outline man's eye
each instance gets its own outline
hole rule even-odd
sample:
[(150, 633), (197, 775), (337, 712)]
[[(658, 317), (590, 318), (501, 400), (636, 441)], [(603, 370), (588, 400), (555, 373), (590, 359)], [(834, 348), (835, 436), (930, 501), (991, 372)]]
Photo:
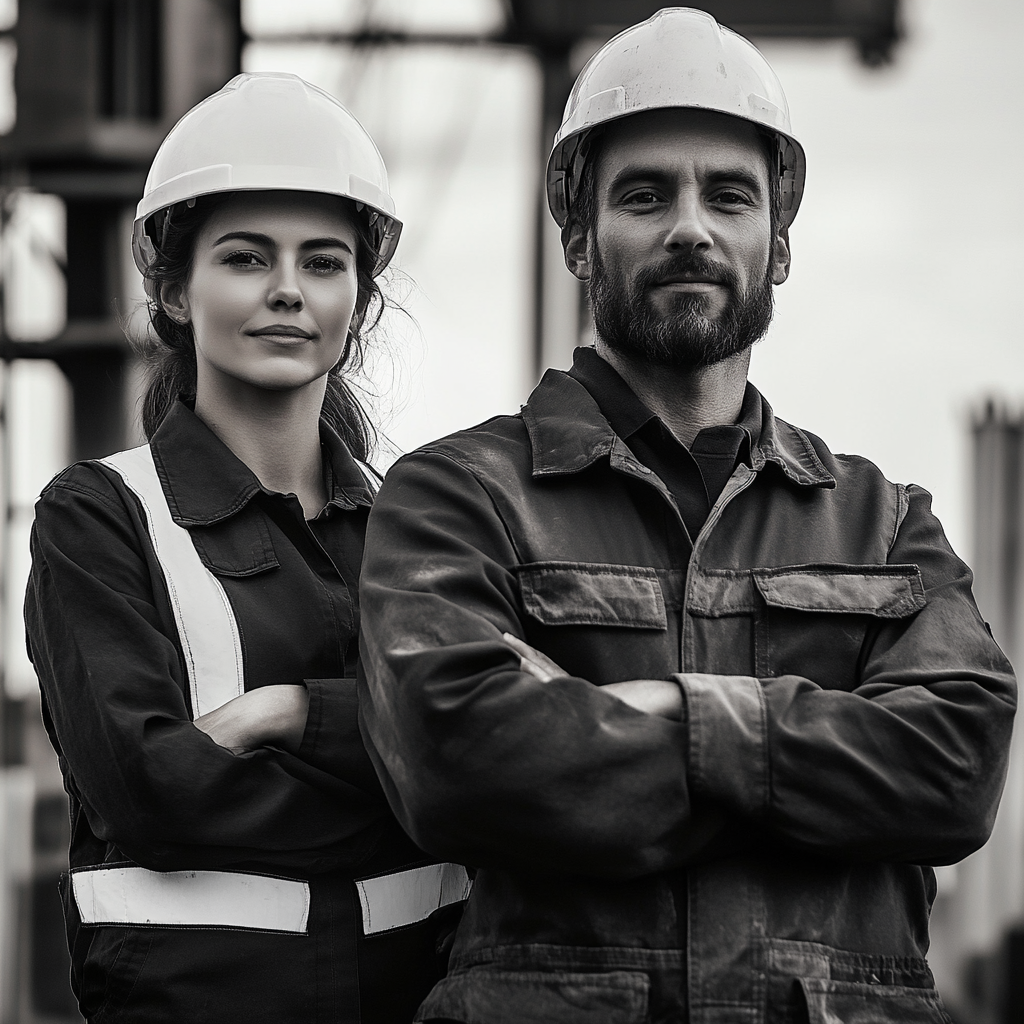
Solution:
[(308, 261), (306, 265), (307, 269), (319, 274), (328, 274), (342, 272), (346, 269), (345, 263), (336, 257), (325, 255), (317, 255)]
[(624, 197), (623, 201), (626, 205), (639, 206), (650, 206), (660, 202), (660, 197), (657, 193), (650, 189), (641, 189), (630, 193)]
[(257, 253), (250, 251), (236, 251), (227, 254), (222, 258), (222, 263), (229, 266), (242, 268), (257, 267), (261, 267), (266, 265), (266, 261)]
[(749, 200), (747, 196), (740, 192), (735, 190), (724, 190), (715, 196), (715, 201), (725, 206), (749, 205)]

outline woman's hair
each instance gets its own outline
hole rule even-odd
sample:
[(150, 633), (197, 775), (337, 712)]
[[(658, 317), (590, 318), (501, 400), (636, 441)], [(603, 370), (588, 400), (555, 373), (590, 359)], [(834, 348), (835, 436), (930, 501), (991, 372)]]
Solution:
[[(385, 307), (385, 298), (373, 273), (377, 258), (366, 214), (357, 212), (351, 200), (338, 197), (354, 225), (358, 240), (356, 257), (357, 297), (352, 322), (340, 360), (329, 372), (321, 416), (342, 438), (356, 459), (367, 460), (377, 440), (375, 429), (342, 371), (357, 372), (363, 365), (365, 336), (378, 325)], [(193, 402), (196, 395), (197, 369), (194, 335), (191, 324), (181, 324), (169, 315), (158, 298), (149, 302), (151, 337), (141, 346), (150, 365), (149, 378), (142, 405), (142, 422), (146, 438), (150, 438), (178, 399)], [(144, 276), (158, 287), (166, 283), (186, 287), (192, 274), (197, 236), (212, 213), (238, 193), (213, 194), (177, 204), (156, 218), (156, 255)]]

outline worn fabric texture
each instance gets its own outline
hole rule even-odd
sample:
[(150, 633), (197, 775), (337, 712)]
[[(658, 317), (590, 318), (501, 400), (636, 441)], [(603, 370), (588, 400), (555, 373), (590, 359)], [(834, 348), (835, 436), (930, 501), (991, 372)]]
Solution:
[(354, 877), (427, 862), (393, 821), (359, 734), (356, 706), (358, 576), (370, 493), (360, 470), (339, 438), (324, 427), (332, 500), (308, 525), (296, 498), (265, 491), (257, 479), (185, 405), (178, 405), (153, 437), (153, 455), (173, 518), (188, 529), (202, 561), (221, 581), (240, 629), (246, 690), (273, 683), (305, 683), (310, 699), (306, 730), (298, 756), (270, 747), (237, 756), (191, 725), (188, 678), (164, 579), (137, 499), (116, 472), (98, 463), (81, 463), (59, 474), (39, 499), (32, 540), (33, 564), (26, 605), (29, 649), (42, 686), (43, 717), (69, 792), (72, 818), (71, 869), (134, 863), (153, 870), (238, 869), (308, 880), (311, 893), (307, 935), (231, 929), (83, 926), (67, 877), (62, 886), (75, 990), (84, 1016), (95, 1022), (304, 1022), (406, 1021), (437, 978), (437, 923), (363, 940)]
[[(819, 439), (776, 418), (763, 400), (760, 429), (691, 544), (670, 489), (617, 436), (585, 387), (567, 374), (550, 370), (519, 415), (496, 418), (408, 454), (390, 472), (370, 518), (362, 580), (364, 675), (360, 682), (360, 721), (397, 818), (425, 850), (478, 867), (474, 890), (455, 943), (451, 973), (429, 996), (417, 1018), (481, 1024), (614, 1022), (936, 1022), (946, 1020), (925, 961), (934, 865), (955, 862), (980, 846), (989, 833), (1003, 781), (1016, 694), (1011, 669), (978, 615), (967, 566), (952, 552), (921, 488), (890, 483), (865, 459), (831, 453)], [(602, 690), (602, 684), (636, 678), (677, 679), (685, 697), (684, 722), (639, 713)], [(511, 632), (548, 654), (570, 674), (544, 684), (523, 671), (501, 632)]]

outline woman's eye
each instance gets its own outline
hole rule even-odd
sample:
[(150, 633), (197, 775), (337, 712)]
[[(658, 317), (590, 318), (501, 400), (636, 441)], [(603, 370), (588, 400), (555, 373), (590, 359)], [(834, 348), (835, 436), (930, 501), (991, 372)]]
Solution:
[(339, 272), (343, 272), (346, 268), (345, 262), (333, 256), (323, 255), (318, 255), (309, 260), (306, 265), (309, 270), (319, 274), (327, 274)]
[(241, 268), (256, 267), (261, 267), (266, 265), (266, 261), (257, 253), (249, 251), (237, 251), (226, 254), (221, 261), (226, 265)]

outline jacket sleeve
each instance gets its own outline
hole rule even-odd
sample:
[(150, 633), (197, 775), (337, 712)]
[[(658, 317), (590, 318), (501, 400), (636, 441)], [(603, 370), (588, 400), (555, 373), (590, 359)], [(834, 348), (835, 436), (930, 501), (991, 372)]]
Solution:
[(863, 667), (853, 691), (828, 687), (829, 681), (789, 675), (759, 680), (741, 676), (679, 675), (688, 706), (691, 754), (689, 772), (693, 792), (763, 826), (783, 842), (831, 857), (938, 864), (956, 862), (982, 845), (991, 831), (1006, 771), (1016, 693), (1012, 670), (982, 621), (971, 593), (971, 571), (953, 552), (930, 508), (930, 496), (920, 488), (909, 487), (907, 511), (889, 552), (889, 564), (917, 564), (925, 587), (926, 605), (909, 620), (884, 620), (867, 634), (861, 657)]
[(519, 561), (506, 528), (483, 485), (472, 473), (444, 455), (419, 452), (400, 460), (391, 470), (371, 512), (361, 582), (364, 687), (359, 694), (363, 726), (394, 812), (414, 840), (433, 855), (475, 865), (624, 877), (656, 871), (698, 855), (719, 831), (719, 817), (692, 814), (686, 779), (686, 734), (683, 724), (640, 713), (583, 679), (566, 676), (544, 683), (519, 670), (519, 660), (500, 638), (503, 631), (524, 636), (513, 569)]
[(33, 562), (26, 599), (26, 623), (29, 648), (74, 794), (81, 800), (91, 831), (142, 865), (154, 869), (259, 864), (316, 872), (352, 866), (364, 860), (376, 845), (388, 819), (385, 802), (361, 788), (362, 778), (337, 778), (281, 750), (266, 748), (235, 756), (192, 725), (185, 702), (181, 662), (175, 642), (167, 634), (168, 612), (159, 608), (146, 552), (125, 499), (99, 468), (80, 465), (62, 475), (39, 499), (32, 537)]

